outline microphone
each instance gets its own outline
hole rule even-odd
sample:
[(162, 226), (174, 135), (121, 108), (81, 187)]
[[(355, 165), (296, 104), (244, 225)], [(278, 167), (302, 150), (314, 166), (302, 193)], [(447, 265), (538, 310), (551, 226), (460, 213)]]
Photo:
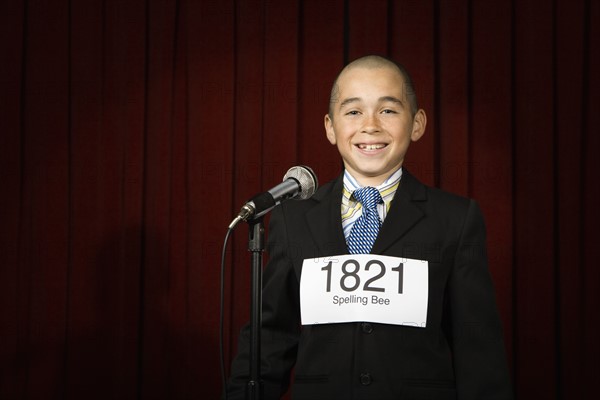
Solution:
[(318, 180), (312, 169), (306, 166), (294, 166), (288, 170), (284, 177), (282, 182), (268, 191), (259, 194), (250, 199), (241, 209), (237, 217), (229, 224), (229, 229), (233, 229), (240, 221), (246, 221), (258, 218), (266, 214), (273, 208), (285, 200), (292, 199), (304, 200), (309, 198), (314, 194), (318, 187)]

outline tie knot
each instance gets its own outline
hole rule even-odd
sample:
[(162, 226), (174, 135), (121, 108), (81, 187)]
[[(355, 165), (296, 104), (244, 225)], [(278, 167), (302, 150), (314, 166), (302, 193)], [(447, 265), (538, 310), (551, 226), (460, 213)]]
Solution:
[(362, 204), (365, 209), (372, 210), (376, 210), (376, 205), (382, 202), (381, 195), (377, 189), (373, 187), (363, 187), (354, 191), (353, 194), (356, 200)]

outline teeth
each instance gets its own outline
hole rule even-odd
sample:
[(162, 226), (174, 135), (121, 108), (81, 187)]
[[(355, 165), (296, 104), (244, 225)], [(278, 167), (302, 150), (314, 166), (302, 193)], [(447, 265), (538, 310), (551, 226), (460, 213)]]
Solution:
[(361, 144), (358, 146), (362, 149), (367, 150), (376, 150), (385, 147), (385, 145), (383, 144), (375, 144), (369, 145)]

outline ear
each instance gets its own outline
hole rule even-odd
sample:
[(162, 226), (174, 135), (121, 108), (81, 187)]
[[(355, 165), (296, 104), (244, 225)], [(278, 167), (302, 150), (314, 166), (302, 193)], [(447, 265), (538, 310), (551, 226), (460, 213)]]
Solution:
[(324, 118), (324, 124), (326, 132), (326, 135), (329, 141), (332, 145), (336, 145), (336, 141), (335, 132), (333, 126), (333, 122), (330, 117), (327, 113)]
[(427, 121), (426, 113), (423, 109), (419, 109), (415, 115), (413, 119), (413, 125), (411, 135), (411, 141), (416, 142), (422, 137), (425, 132)]

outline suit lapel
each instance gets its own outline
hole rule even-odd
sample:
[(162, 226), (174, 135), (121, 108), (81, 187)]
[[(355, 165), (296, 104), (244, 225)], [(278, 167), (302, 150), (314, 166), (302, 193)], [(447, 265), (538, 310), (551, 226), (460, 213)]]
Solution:
[[(427, 194), (425, 186), (404, 169), (400, 185), (395, 195), (389, 212), (381, 228), (372, 250), (372, 254), (381, 254), (403, 236), (426, 215), (417, 204), (427, 200)], [(341, 211), (340, 207), (343, 185), (343, 173), (332, 185), (330, 190), (318, 191), (313, 197), (318, 203), (306, 213), (306, 217), (311, 233), (322, 255), (330, 255), (347, 254), (348, 251), (341, 224)]]
[(389, 212), (380, 230), (372, 250), (372, 254), (381, 254), (404, 235), (420, 220), (426, 215), (417, 204), (427, 200), (426, 187), (415, 178), (405, 169), (398, 189), (395, 195)]
[(319, 191), (312, 197), (319, 202), (307, 212), (306, 217), (311, 233), (322, 255), (333, 255), (344, 254), (348, 252), (345, 239), (343, 233), (341, 221), (341, 200), (343, 185), (343, 175), (333, 182), (330, 191)]

